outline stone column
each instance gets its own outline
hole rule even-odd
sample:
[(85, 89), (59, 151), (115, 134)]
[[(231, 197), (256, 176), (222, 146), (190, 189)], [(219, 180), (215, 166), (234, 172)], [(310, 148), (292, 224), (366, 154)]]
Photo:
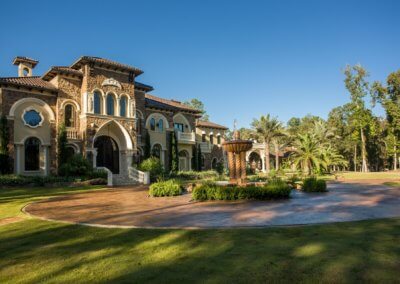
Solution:
[(14, 171), (16, 175), (21, 174), (22, 171), (21, 170), (22, 167), (21, 162), (21, 158), (22, 152), (21, 154), (22, 145), (16, 144), (14, 145), (15, 151), (15, 161), (14, 165), (15, 167)]
[(120, 99), (119, 96), (116, 100), (116, 109), (114, 115), (116, 116), (120, 116)]
[(50, 171), (49, 154), (49, 146), (47, 145), (43, 145), (42, 147), (43, 151), (44, 159), (43, 157), (44, 165), (44, 175), (47, 176), (48, 176)]
[(97, 149), (92, 149), (94, 150), (91, 150), (93, 157), (93, 168), (96, 168), (97, 162)]
[(235, 159), (236, 175), (235, 173), (236, 182), (240, 184), (241, 182), (240, 183), (242, 169), (241, 168), (241, 164), (240, 153), (235, 153)]
[(228, 163), (230, 179), (230, 183), (236, 182), (235, 181), (235, 174), (236, 170), (235, 168), (234, 153), (232, 152), (228, 152)]
[(102, 114), (105, 115), (107, 114), (106, 108), (107, 104), (106, 99), (106, 95), (103, 95), (102, 98), (102, 106), (101, 104), (102, 108)]
[(245, 183), (246, 181), (246, 152), (241, 152), (240, 154), (241, 170), (241, 174), (240, 179), (241, 177), (241, 183)]

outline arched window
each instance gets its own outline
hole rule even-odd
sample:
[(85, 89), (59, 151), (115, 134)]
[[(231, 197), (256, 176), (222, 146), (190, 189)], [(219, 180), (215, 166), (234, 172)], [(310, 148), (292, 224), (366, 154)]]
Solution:
[(214, 135), (212, 134), (210, 134), (210, 143), (213, 144), (214, 144)]
[(69, 104), (65, 106), (65, 112), (64, 123), (66, 127), (74, 127), (75, 125), (75, 114), (73, 105)]
[(163, 120), (161, 119), (159, 119), (158, 124), (158, 130), (161, 132), (163, 132), (164, 127), (163, 126)]
[(158, 158), (159, 160), (161, 157), (161, 145), (159, 144), (155, 144), (152, 149), (151, 155), (154, 157)]
[(221, 143), (221, 135), (218, 135), (217, 138), (217, 144), (220, 145)]
[(120, 99), (120, 116), (122, 117), (126, 117), (127, 113), (127, 100), (126, 96), (122, 96)]
[(40, 168), (40, 141), (39, 139), (34, 137), (29, 137), (25, 142), (25, 170), (28, 171), (38, 171)]
[(114, 115), (115, 111), (114, 113), (115, 107), (115, 100), (114, 95), (110, 94), (108, 94), (106, 99), (107, 105), (107, 115)]
[(94, 91), (94, 113), (97, 114), (101, 114), (102, 110), (101, 112), (101, 106), (102, 106), (101, 102), (102, 98), (101, 93), (100, 93), (96, 91), (95, 93)]
[(150, 130), (155, 131), (155, 120), (156, 119), (152, 118), (150, 120)]
[(206, 142), (206, 135), (204, 132), (202, 135), (202, 142)]

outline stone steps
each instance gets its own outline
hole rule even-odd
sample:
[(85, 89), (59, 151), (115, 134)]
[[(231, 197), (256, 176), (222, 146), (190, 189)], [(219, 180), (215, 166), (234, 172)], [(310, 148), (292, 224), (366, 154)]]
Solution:
[(140, 184), (138, 181), (131, 178), (127, 175), (115, 174), (113, 174), (113, 185), (117, 185), (115, 186), (122, 185), (136, 185)]

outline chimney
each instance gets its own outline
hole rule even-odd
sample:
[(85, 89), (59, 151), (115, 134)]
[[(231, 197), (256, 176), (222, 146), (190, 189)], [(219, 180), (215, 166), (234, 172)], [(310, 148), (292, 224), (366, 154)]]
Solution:
[(32, 72), (33, 68), (37, 65), (39, 61), (30, 58), (19, 56), (18, 56), (14, 59), (13, 64), (18, 66), (18, 77), (29, 77), (33, 75)]

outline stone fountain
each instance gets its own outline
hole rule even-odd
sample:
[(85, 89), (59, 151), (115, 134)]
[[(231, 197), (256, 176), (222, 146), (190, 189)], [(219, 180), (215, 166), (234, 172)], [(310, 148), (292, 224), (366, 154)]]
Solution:
[(229, 182), (232, 184), (243, 185), (247, 183), (246, 166), (246, 151), (251, 150), (253, 142), (248, 140), (241, 140), (239, 131), (235, 130), (233, 136), (233, 140), (229, 141), (223, 143), (223, 149), (227, 152), (228, 158), (228, 164), (230, 176)]

